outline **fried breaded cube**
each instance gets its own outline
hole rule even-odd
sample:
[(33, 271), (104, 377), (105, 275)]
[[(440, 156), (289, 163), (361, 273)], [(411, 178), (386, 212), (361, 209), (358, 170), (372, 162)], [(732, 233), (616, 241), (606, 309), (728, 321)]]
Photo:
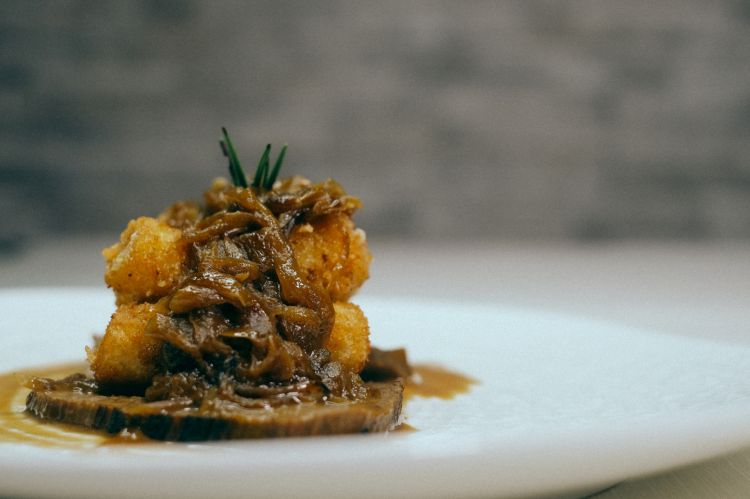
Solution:
[(337, 361), (345, 367), (357, 373), (361, 371), (367, 360), (370, 351), (369, 328), (367, 319), (361, 309), (354, 303), (334, 302), (335, 318), (334, 326), (325, 346), (331, 353), (332, 360)]
[(121, 235), (118, 243), (103, 250), (102, 253), (106, 261), (105, 281), (115, 292), (117, 304), (140, 302), (146, 300), (152, 301), (169, 293), (180, 279), (187, 252), (186, 245), (182, 242), (182, 231), (150, 217), (141, 217), (131, 221)]
[(145, 334), (147, 325), (160, 309), (158, 304), (143, 303), (120, 305), (112, 316), (103, 338), (95, 351), (89, 353), (89, 358), (96, 381), (105, 388), (124, 389), (132, 390), (149, 384), (154, 374), (156, 360), (163, 341)]
[(351, 218), (344, 213), (335, 213), (318, 218), (311, 223), (296, 226), (291, 232), (289, 239), (301, 272), (308, 281), (317, 284), (327, 291), (333, 301), (347, 301), (359, 288), (369, 276), (369, 265), (372, 258), (367, 246), (365, 232), (356, 228)]

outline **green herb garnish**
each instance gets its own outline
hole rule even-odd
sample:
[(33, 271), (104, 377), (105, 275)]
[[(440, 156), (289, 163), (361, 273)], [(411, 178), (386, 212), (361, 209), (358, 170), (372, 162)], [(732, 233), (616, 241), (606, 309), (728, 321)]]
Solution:
[(226, 128), (222, 127), (223, 139), (219, 141), (224, 155), (229, 161), (229, 168), (233, 183), (237, 186), (247, 188), (248, 186), (246, 177), (243, 169), (240, 163)]
[[(270, 158), (271, 144), (268, 143), (258, 163), (252, 184), (252, 187), (259, 189), (271, 190), (275, 182), (281, 168), (288, 146), (285, 144), (275, 162), (273, 168), (270, 167)], [(237, 186), (247, 188), (248, 186), (247, 179), (227, 131), (226, 128), (222, 127), (223, 139), (219, 140), (224, 156), (228, 158), (229, 162), (229, 168), (233, 183)]]

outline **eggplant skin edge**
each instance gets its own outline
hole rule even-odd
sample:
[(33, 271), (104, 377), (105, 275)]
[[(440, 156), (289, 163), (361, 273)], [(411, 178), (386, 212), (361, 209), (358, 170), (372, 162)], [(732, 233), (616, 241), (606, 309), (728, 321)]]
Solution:
[(125, 429), (132, 430), (138, 429), (150, 439), (172, 441), (196, 441), (288, 437), (378, 432), (390, 431), (398, 424), (403, 400), (403, 380), (397, 379), (383, 382), (367, 382), (368, 396), (363, 400), (336, 402), (312, 402), (278, 407), (270, 410), (242, 408), (232, 404), (226, 404), (207, 414), (199, 412), (195, 409), (166, 410), (160, 405), (147, 404), (141, 397), (110, 396), (61, 390), (32, 390), (27, 397), (25, 411), (40, 419), (83, 426), (115, 434)]

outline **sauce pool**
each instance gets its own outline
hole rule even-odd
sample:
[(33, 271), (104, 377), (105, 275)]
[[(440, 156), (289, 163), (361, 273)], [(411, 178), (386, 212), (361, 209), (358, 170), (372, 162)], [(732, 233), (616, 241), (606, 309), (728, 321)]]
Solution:
[(408, 400), (414, 397), (433, 398), (438, 398), (446, 400), (452, 399), (461, 394), (466, 393), (470, 390), (472, 385), (477, 384), (476, 380), (460, 373), (449, 370), (439, 365), (427, 364), (418, 364), (412, 367), (414, 372), (411, 379), (406, 384), (404, 392), (404, 399)]
[(84, 372), (87, 368), (86, 363), (73, 363), (43, 368), (21, 370), (6, 374), (0, 375), (0, 442), (7, 442), (31, 444), (39, 446), (53, 447), (91, 448), (101, 445), (108, 439), (107, 435), (101, 432), (74, 425), (48, 422), (36, 418), (25, 412), (26, 397), (29, 390), (22, 385), (32, 377), (37, 376), (56, 378), (61, 378), (76, 372)]
[[(88, 369), (86, 363), (72, 363), (41, 368), (26, 369), (0, 375), (0, 443), (22, 443), (48, 447), (85, 449), (99, 447), (103, 445), (156, 442), (145, 437), (139, 432), (124, 431), (117, 435), (111, 435), (99, 430), (88, 429), (80, 426), (41, 420), (25, 412), (25, 403), (29, 390), (22, 385), (32, 377), (61, 378), (79, 372), (84, 372)], [(477, 381), (462, 374), (449, 370), (437, 365), (422, 364), (413, 366), (414, 372), (412, 379), (407, 382), (404, 392), (405, 402), (415, 397), (449, 399), (468, 392)], [(419, 430), (403, 422), (395, 431), (409, 433)]]

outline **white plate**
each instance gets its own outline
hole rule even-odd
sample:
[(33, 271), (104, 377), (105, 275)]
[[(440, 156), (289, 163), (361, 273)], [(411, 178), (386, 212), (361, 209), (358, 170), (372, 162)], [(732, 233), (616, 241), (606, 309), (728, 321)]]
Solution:
[[(583, 493), (629, 478), (712, 457), (750, 444), (750, 348), (637, 331), (612, 324), (527, 310), (444, 302), (394, 300), (362, 296), (358, 300), (370, 318), (374, 344), (384, 347), (406, 346), (414, 363), (437, 363), (480, 380), (470, 393), (448, 400), (415, 398), (407, 403), (404, 413), (417, 432), (188, 445), (108, 446), (84, 450), (58, 449), (15, 444), (0, 444), (0, 495), (103, 497), (232, 497), (350, 497), (357, 496), (412, 497), (503, 496)], [(102, 331), (113, 308), (111, 295), (103, 290), (66, 288), (0, 291), (0, 371), (83, 359), (83, 348), (94, 332)]]

